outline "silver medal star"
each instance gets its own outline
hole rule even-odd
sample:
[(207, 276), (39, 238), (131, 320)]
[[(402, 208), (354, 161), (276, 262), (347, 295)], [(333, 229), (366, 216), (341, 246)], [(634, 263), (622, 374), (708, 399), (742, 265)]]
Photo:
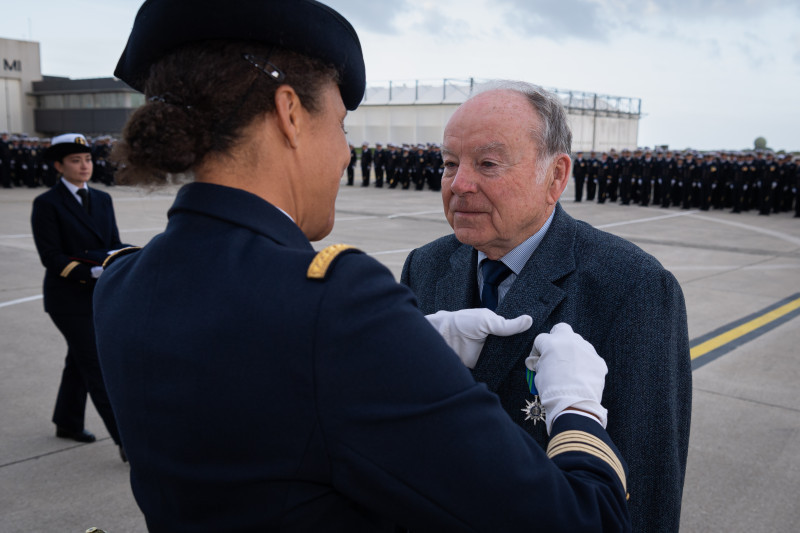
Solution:
[(534, 426), (539, 421), (545, 421), (545, 410), (541, 403), (538, 395), (535, 395), (533, 401), (526, 400), (526, 407), (520, 410), (526, 414), (525, 420), (533, 420)]

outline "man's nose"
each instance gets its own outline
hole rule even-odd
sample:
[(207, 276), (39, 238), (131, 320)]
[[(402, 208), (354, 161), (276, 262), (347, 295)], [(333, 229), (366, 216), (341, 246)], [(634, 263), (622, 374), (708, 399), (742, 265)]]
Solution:
[(450, 187), (452, 192), (457, 195), (462, 195), (468, 193), (477, 191), (477, 176), (473, 169), (466, 165), (460, 165), (457, 170)]

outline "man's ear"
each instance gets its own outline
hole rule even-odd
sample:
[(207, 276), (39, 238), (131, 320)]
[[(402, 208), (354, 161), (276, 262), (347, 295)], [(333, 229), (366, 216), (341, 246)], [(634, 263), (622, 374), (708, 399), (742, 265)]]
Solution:
[(556, 155), (550, 165), (552, 172), (552, 177), (547, 190), (547, 201), (549, 205), (555, 205), (566, 187), (569, 179), (571, 167), (571, 158), (566, 154), (562, 153)]
[(297, 138), (300, 131), (302, 106), (299, 97), (292, 87), (288, 85), (282, 85), (276, 90), (275, 97), (275, 103), (278, 128), (285, 138), (288, 145), (293, 148), (297, 148)]

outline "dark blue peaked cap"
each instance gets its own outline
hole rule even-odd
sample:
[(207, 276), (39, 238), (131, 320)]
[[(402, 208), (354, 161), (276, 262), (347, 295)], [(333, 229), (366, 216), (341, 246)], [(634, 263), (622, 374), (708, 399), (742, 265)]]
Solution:
[(322, 60), (337, 69), (340, 79), (340, 92), (347, 110), (355, 110), (363, 98), (366, 85), (364, 61), (358, 36), (349, 22), (332, 8), (313, 0), (146, 0), (137, 13), (131, 33), (114, 73), (118, 78), (142, 93), (150, 66), (170, 52), (186, 44), (207, 40), (250, 40), (280, 47)]

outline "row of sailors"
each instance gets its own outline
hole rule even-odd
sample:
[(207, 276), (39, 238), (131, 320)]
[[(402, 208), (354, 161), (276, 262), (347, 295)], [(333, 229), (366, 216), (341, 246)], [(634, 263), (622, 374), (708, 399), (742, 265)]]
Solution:
[(638, 204), (645, 207), (652, 204), (664, 207), (679, 206), (684, 209), (697, 208), (702, 210), (730, 208), (735, 213), (756, 209), (762, 215), (795, 210), (795, 217), (800, 217), (800, 164), (789, 154), (775, 154), (771, 151), (739, 152), (710, 152), (706, 153), (639, 150), (632, 152), (626, 149), (618, 153), (614, 150), (607, 152), (576, 153), (573, 159), (573, 176), (575, 183), (575, 202), (583, 200), (583, 190), (586, 185), (586, 200), (593, 201), (596, 197), (598, 203), (619, 201), (623, 205)]
[[(685, 209), (698, 208), (702, 210), (730, 208), (735, 213), (756, 209), (764, 215), (794, 210), (796, 217), (800, 217), (800, 164), (787, 154), (777, 155), (770, 151), (705, 153), (639, 150), (632, 152), (626, 148), (619, 153), (612, 149), (608, 152), (576, 152), (573, 163), (573, 175), (575, 182), (575, 201), (580, 203), (586, 186), (586, 200), (603, 203), (607, 200), (627, 205), (633, 203), (646, 206), (652, 203), (664, 207), (679, 206)], [(360, 161), (363, 188), (369, 186), (373, 168), (375, 175), (375, 187), (382, 188), (385, 180), (389, 188), (421, 189), (440, 190), (443, 169), (440, 147), (435, 144), (401, 145), (377, 143), (372, 149), (366, 141), (361, 148), (359, 157), (351, 143), (351, 158), (347, 171), (347, 185), (353, 185), (356, 164)], [(18, 137), (0, 132), (0, 186), (7, 188), (14, 186), (52, 186), (58, 180), (55, 170), (43, 157), (44, 150), (49, 146), (49, 139)], [(91, 140), (94, 166), (92, 180), (113, 186), (113, 165), (108, 159), (113, 143), (112, 137), (102, 136)]]
[(430, 190), (437, 191), (441, 190), (441, 181), (443, 170), (443, 164), (441, 152), (439, 145), (433, 144), (411, 146), (407, 144), (397, 145), (389, 143), (385, 148), (381, 143), (376, 143), (375, 148), (370, 148), (369, 143), (365, 142), (361, 145), (360, 158), (352, 143), (350, 147), (351, 158), (347, 171), (347, 185), (353, 186), (355, 178), (355, 169), (359, 159), (362, 179), (361, 186), (368, 187), (370, 183), (371, 172), (374, 167), (375, 181), (375, 187), (382, 188), (385, 180), (389, 188), (396, 188), (409, 189), (413, 183), (415, 190), (423, 190), (426, 184)]
[[(50, 145), (50, 139), (41, 139), (33, 137), (25, 137), (13, 136), (8, 133), (0, 133), (0, 186), (4, 188), (25, 187), (34, 188), (40, 186), (50, 187), (55, 184), (58, 178), (56, 171), (52, 164), (44, 159), (44, 152)], [(114, 170), (112, 164), (108, 159), (114, 141), (109, 135), (92, 139), (87, 139), (91, 144), (93, 161), (94, 162), (92, 180), (113, 186), (113, 176)]]

